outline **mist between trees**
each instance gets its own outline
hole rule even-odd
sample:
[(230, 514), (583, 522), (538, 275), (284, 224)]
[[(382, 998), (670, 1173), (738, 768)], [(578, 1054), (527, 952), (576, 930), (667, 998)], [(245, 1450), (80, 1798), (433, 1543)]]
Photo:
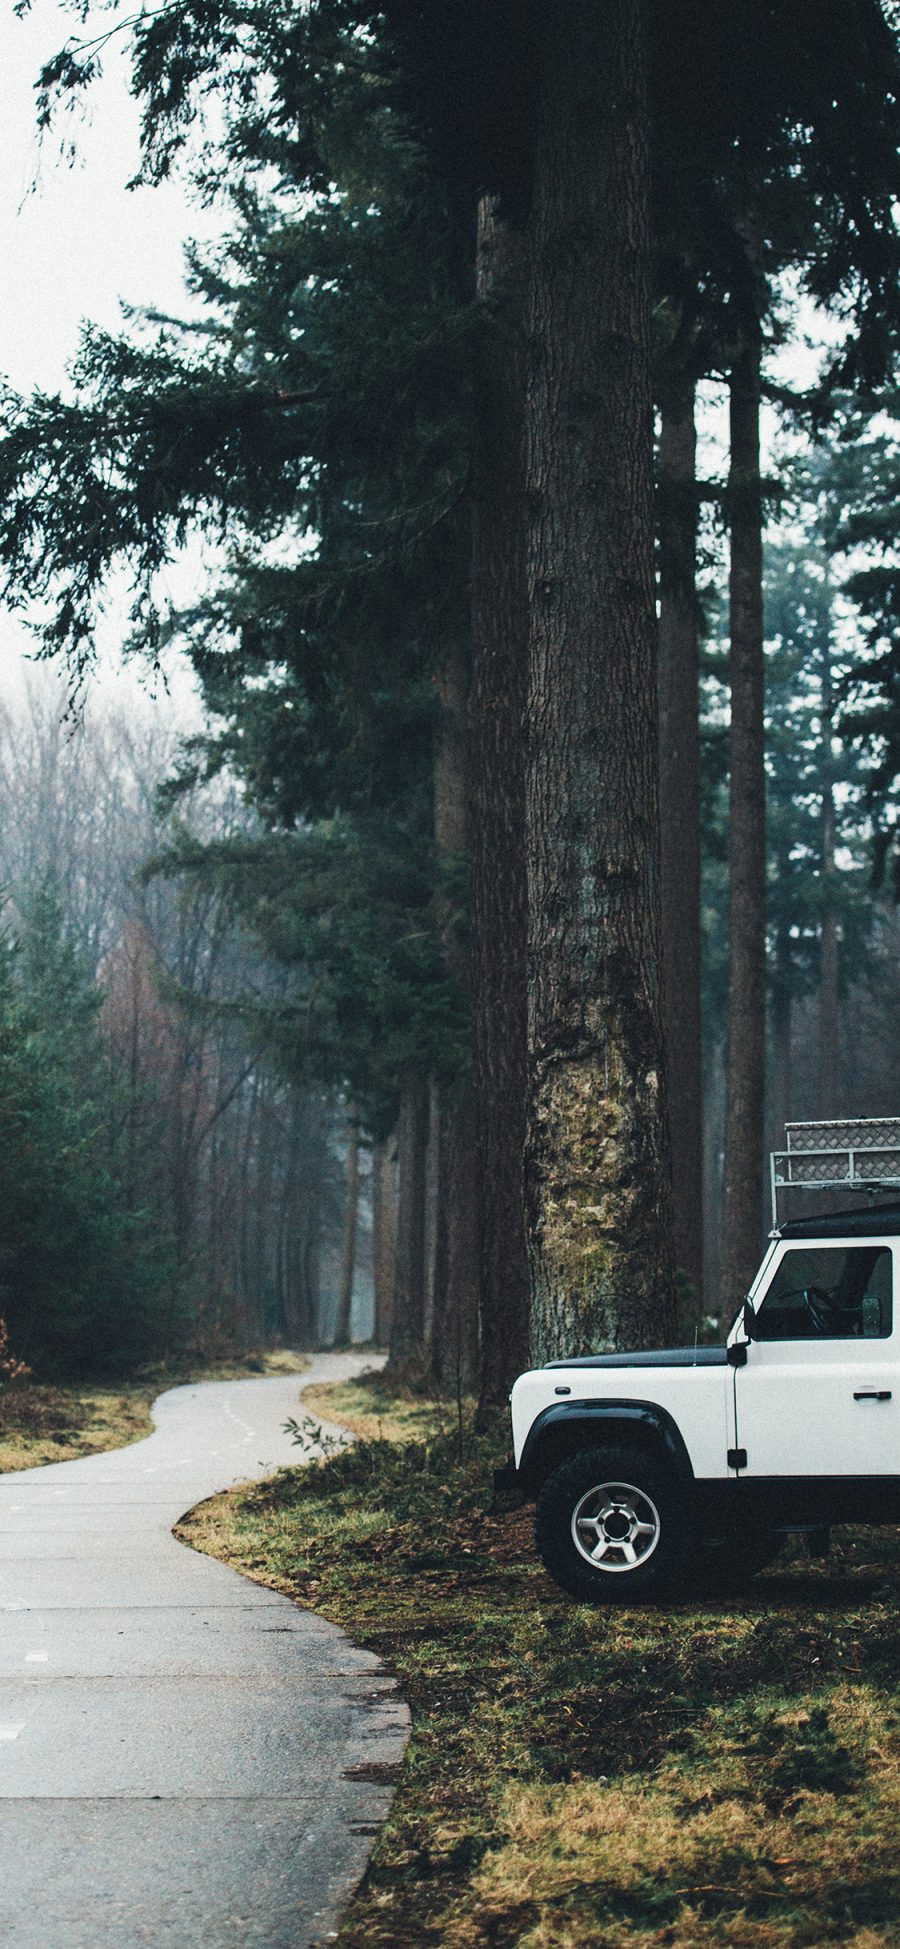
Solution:
[[(138, 994), (175, 1121), (151, 1147), (148, 1177), (172, 1169), (170, 1310), (197, 1279), (206, 1305), (243, 1306), (294, 1334), (310, 1296), (274, 1241), (300, 1237), (308, 1151), (326, 1157), (309, 1105), (328, 1101), (345, 1190), (323, 1172), (321, 1234), (346, 1215), (334, 1332), (345, 1337), (360, 1172), (369, 1164), (375, 1326), (403, 1370), (474, 1381), (489, 1409), (528, 1358), (666, 1341), (733, 1313), (753, 1273), (765, 1232), (763, 1152), (784, 1114), (886, 1113), (900, 1107), (897, 1067), (898, 439), (900, 59), (893, 10), (872, 0), (672, 8), (640, 0), (419, 4), (180, 2), (138, 15), (101, 8), (99, 33), (121, 32), (143, 114), (145, 180), (178, 168), (223, 210), (221, 243), (188, 252), (193, 319), (130, 318), (118, 336), (87, 327), (65, 392), (6, 401), (0, 449), (0, 548), (9, 594), (76, 682), (88, 672), (107, 578), (124, 575), (132, 596), (128, 649), (155, 660), (179, 644), (199, 678), (207, 726), (169, 765), (170, 828), (147, 834), (157, 864), (141, 898), (174, 929), (164, 954), (141, 908), (103, 948), (107, 997), (96, 1019), (126, 1047)], [(44, 71), (38, 106), (47, 124), (96, 82), (99, 44), (86, 29)], [(163, 602), (161, 571), (194, 535), (215, 538), (222, 570), (178, 612)], [(698, 404), (713, 383), (727, 396), (727, 456), (713, 473), (698, 461)], [(827, 347), (807, 388), (792, 383), (788, 352), (815, 307)], [(781, 422), (778, 465), (762, 464), (764, 404)], [(132, 1225), (126, 1120), (119, 1209)], [(241, 1211), (256, 1246), (228, 1244)]]
[[(343, 1266), (347, 1115), (336, 1094), (309, 1080), (290, 1081), (266, 1059), (256, 1024), (261, 1010), (284, 1002), (291, 984), (254, 950), (226, 898), (217, 888), (141, 874), (172, 836), (171, 818), (157, 809), (157, 788), (174, 761), (178, 742), (167, 710), (109, 713), (97, 697), (80, 725), (64, 719), (65, 692), (36, 671), (23, 702), (0, 713), (0, 881), (5, 891), (0, 967), (0, 1145), (4, 1184), (0, 1303), (12, 1343), (39, 1373), (116, 1371), (190, 1347), (213, 1353), (272, 1341), (308, 1346), (334, 1337), (342, 1271), (350, 1293), (357, 1272), (356, 1337), (371, 1331), (370, 1252), (365, 1213), (353, 1214), (358, 1240), (352, 1264)], [(179, 827), (212, 842), (249, 825), (234, 787), (221, 782), (188, 795)]]

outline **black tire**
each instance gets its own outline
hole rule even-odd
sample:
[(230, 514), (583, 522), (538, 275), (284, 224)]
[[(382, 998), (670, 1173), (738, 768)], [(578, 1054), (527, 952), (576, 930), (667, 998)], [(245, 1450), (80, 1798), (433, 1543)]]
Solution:
[(582, 1451), (566, 1462), (545, 1482), (537, 1501), (535, 1534), (538, 1552), (548, 1573), (566, 1592), (583, 1601), (627, 1604), (664, 1594), (681, 1582), (692, 1568), (696, 1551), (696, 1533), (683, 1488), (670, 1471), (638, 1448), (611, 1446)]

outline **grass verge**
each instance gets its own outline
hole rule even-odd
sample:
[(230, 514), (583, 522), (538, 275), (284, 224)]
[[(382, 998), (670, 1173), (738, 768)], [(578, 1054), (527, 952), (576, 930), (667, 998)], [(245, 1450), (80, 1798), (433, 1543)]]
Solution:
[(413, 1711), (413, 1731), (391, 1815), (339, 1935), (343, 1949), (642, 1949), (819, 1949), (828, 1943), (863, 1949), (900, 1944), (900, 1862), (897, 1847), (900, 1716), (893, 1697), (900, 1647), (900, 1545), (895, 1531), (839, 1532), (827, 1567), (797, 1552), (735, 1597), (636, 1611), (599, 1611), (563, 1600), (533, 1560), (530, 1513), (486, 1514), (496, 1441), (434, 1431), (447, 1412), (439, 1408), (416, 1442), (390, 1440), (416, 1403), (404, 1402), (395, 1418), (382, 1382), (316, 1391), (315, 1409), (383, 1432), (325, 1462), (204, 1503), (178, 1530), (185, 1539), (335, 1620), (394, 1669)]
[(47, 1385), (36, 1382), (16, 1382), (0, 1388), (0, 1473), (74, 1459), (127, 1445), (152, 1433), (151, 1403), (165, 1388), (205, 1380), (225, 1380), (288, 1372), (302, 1372), (307, 1364), (303, 1356), (282, 1352), (260, 1353), (209, 1363), (191, 1359), (149, 1369), (133, 1382), (117, 1387), (105, 1385)]

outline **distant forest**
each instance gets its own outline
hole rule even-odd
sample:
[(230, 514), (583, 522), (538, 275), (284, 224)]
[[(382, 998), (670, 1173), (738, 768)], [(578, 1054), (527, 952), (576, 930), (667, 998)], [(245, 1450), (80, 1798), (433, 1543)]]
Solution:
[[(322, 1341), (376, 1333), (406, 1374), (476, 1387), (487, 1410), (529, 1359), (691, 1337), (733, 1317), (766, 1234), (765, 1155), (789, 1117), (899, 1113), (900, 409), (900, 45), (888, 0), (669, 8), (640, 0), (564, 0), (557, 6), (345, 0), (175, 0), (135, 17), (110, 4), (70, 39), (40, 79), (39, 118), (53, 132), (96, 83), (107, 36), (122, 38), (143, 117), (144, 180), (178, 170), (222, 212), (221, 241), (187, 253), (191, 317), (130, 316), (117, 336), (87, 325), (64, 392), (2, 400), (0, 546), (8, 601), (25, 612), (74, 701), (90, 695), (98, 619), (113, 574), (130, 588), (129, 656), (189, 658), (203, 700), (205, 729), (185, 741), (90, 714), (69, 741), (43, 688), (2, 722), (0, 868), (8, 896), (2, 989), (0, 1299), (16, 1348), (68, 1360), (189, 1335)], [(177, 612), (162, 597), (164, 566), (204, 539), (217, 566)]]
[[(0, 940), (0, 1130), (4, 1175), (1, 1305), (19, 1353), (50, 1371), (120, 1369), (192, 1347), (214, 1353), (276, 1341), (303, 1345), (372, 1334), (370, 1162), (347, 1209), (348, 1165), (359, 1144), (339, 1092), (272, 1066), (257, 1026), (261, 1010), (290, 1004), (291, 981), (254, 951), (224, 892), (164, 878), (154, 865), (176, 831), (157, 794), (180, 746), (166, 700), (139, 710), (105, 709), (98, 694), (80, 723), (65, 717), (66, 688), (36, 670), (24, 699), (0, 712), (0, 881), (5, 895)], [(248, 825), (235, 789), (222, 781), (181, 805), (177, 832), (221, 840)]]

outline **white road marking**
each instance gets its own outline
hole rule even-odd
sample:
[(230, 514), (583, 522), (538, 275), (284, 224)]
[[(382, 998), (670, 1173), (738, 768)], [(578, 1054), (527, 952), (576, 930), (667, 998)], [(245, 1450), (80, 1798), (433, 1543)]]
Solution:
[(41, 1663), (48, 1662), (48, 1658), (49, 1654), (45, 1651), (31, 1651), (26, 1654), (25, 1658), (25, 1662), (30, 1663)]
[(25, 1727), (25, 1722), (18, 1723), (0, 1724), (0, 1741), (6, 1741), (8, 1742), (16, 1740), (21, 1732)]

